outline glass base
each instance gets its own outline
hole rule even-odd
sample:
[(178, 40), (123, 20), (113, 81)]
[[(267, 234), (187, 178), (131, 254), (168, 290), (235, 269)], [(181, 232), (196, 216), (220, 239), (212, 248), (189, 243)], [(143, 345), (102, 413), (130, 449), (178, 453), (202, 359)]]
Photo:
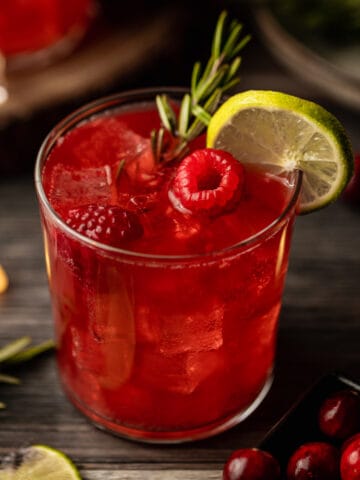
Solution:
[(273, 381), (273, 374), (271, 370), (263, 387), (251, 405), (234, 415), (229, 416), (212, 423), (196, 429), (170, 432), (162, 431), (149, 431), (139, 430), (119, 424), (101, 416), (84, 405), (71, 394), (65, 387), (65, 391), (71, 401), (75, 406), (79, 410), (98, 428), (105, 431), (120, 437), (141, 442), (156, 444), (176, 444), (198, 440), (210, 437), (225, 431), (235, 426), (245, 420), (259, 406), (266, 396), (270, 389)]

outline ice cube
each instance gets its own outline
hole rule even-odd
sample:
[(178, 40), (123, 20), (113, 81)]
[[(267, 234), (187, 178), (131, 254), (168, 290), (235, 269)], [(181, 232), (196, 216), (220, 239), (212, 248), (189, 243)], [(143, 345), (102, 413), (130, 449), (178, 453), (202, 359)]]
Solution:
[(98, 381), (98, 374), (101, 373), (101, 365), (97, 362), (98, 357), (89, 347), (88, 337), (86, 332), (78, 328), (74, 325), (67, 325), (64, 329), (60, 338), (59, 360), (61, 365), (62, 374), (73, 390), (75, 392), (82, 392), (85, 401), (91, 402), (101, 395), (101, 388)]
[(133, 367), (135, 344), (135, 334), (133, 312), (132, 305), (124, 285), (119, 276), (114, 272), (111, 277), (109, 269), (107, 277), (102, 279), (107, 285), (101, 287), (104, 289), (108, 288), (106, 292), (98, 293), (94, 296), (89, 292), (88, 304), (89, 310), (89, 331), (91, 335), (91, 342), (89, 339), (89, 344), (94, 346), (96, 361), (100, 363), (101, 367), (101, 371), (98, 375), (99, 384), (109, 389), (118, 387), (124, 383), (130, 375)]
[[(78, 126), (59, 139), (50, 154), (44, 170), (44, 186), (51, 202), (55, 206), (72, 206), (81, 205), (89, 203), (118, 203), (116, 183), (120, 168), (129, 169), (128, 176), (132, 170), (147, 173), (153, 166), (153, 157), (151, 153), (150, 140), (144, 138), (128, 128), (124, 122), (114, 117), (103, 116), (89, 121)], [(122, 205), (125, 199), (120, 198)]]
[(196, 216), (186, 215), (179, 213), (175, 214), (172, 210), (169, 214), (173, 223), (174, 234), (174, 238), (179, 241), (190, 241), (193, 237), (198, 236), (201, 232), (202, 223)]
[(148, 182), (153, 181), (154, 158), (152, 152), (150, 140), (136, 133), (127, 126), (126, 123), (117, 118), (105, 116), (91, 121), (79, 127), (67, 136), (75, 138), (65, 137), (64, 145), (68, 140), (72, 145), (71, 154), (73, 157), (73, 163), (78, 164), (84, 167), (92, 167), (108, 165), (112, 173), (114, 180), (117, 176), (120, 168), (125, 170), (128, 176), (133, 180), (142, 180)]
[[(132, 209), (135, 208), (139, 212), (145, 213), (150, 211), (155, 208), (158, 204), (159, 200), (159, 196), (158, 192), (149, 192), (151, 193), (133, 195), (128, 201), (127, 207)], [(146, 218), (144, 218), (143, 221), (146, 222)]]
[(164, 391), (185, 395), (193, 393), (200, 384), (223, 368), (223, 354), (218, 350), (196, 353), (182, 353), (169, 356), (160, 354), (156, 349), (147, 349), (145, 348), (139, 351), (139, 355), (136, 359), (136, 374), (141, 382)]
[(52, 171), (52, 184), (48, 194), (50, 202), (58, 209), (62, 209), (75, 208), (79, 206), (94, 203), (98, 204), (105, 203), (111, 203), (112, 193), (112, 188), (111, 175), (109, 178), (109, 170), (105, 167), (89, 168), (85, 170), (73, 170), (61, 164), (57, 164)]
[(206, 352), (192, 353), (186, 354), (187, 357), (185, 362), (186, 366), (186, 381), (178, 387), (178, 392), (185, 394), (191, 394), (199, 385), (210, 377), (221, 371), (224, 366), (224, 359), (223, 352), (221, 350), (214, 350)]
[(96, 379), (97, 387), (104, 388), (111, 390), (117, 389), (124, 384), (130, 375), (133, 363), (133, 357), (134, 345), (128, 337), (107, 338), (107, 340), (99, 342), (89, 333), (77, 331), (73, 336), (74, 340), (72, 348), (72, 355), (80, 375), (85, 374)]
[(132, 150), (128, 150), (127, 154), (122, 157), (126, 159), (125, 169), (128, 175), (132, 180), (146, 182), (149, 186), (156, 187), (161, 181), (161, 176), (156, 175), (154, 171), (154, 158), (151, 147), (150, 141), (139, 137), (134, 145)]
[(115, 166), (123, 159), (127, 160), (139, 156), (149, 145), (149, 140), (144, 138), (128, 128), (124, 122), (114, 117), (109, 117), (103, 116), (79, 126), (68, 134), (64, 139), (63, 143), (59, 148), (67, 149), (73, 158), (72, 162), (80, 165), (93, 167), (106, 165)]
[(184, 312), (179, 311), (175, 313), (164, 312), (164, 315), (154, 309), (143, 306), (138, 309), (136, 315), (136, 320), (138, 331), (138, 336), (140, 340), (148, 343), (155, 344), (159, 351), (163, 355), (174, 355), (184, 353), (193, 353), (210, 351), (219, 349), (223, 343), (223, 327), (224, 305), (219, 303), (211, 302), (206, 298), (200, 305), (196, 304), (197, 309), (192, 311)]

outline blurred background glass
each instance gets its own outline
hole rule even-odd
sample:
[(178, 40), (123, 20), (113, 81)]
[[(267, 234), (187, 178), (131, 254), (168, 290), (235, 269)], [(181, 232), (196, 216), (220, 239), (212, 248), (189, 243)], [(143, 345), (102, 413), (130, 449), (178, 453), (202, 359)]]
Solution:
[(95, 14), (95, 2), (91, 0), (73, 0), (69, 2), (61, 0), (0, 0), (0, 50), (10, 64), (16, 62), (30, 65), (34, 62), (47, 58), (52, 53), (68, 52), (84, 34), (92, 18)]
[(360, 0), (273, 0), (269, 2), (281, 23), (289, 29), (296, 36), (300, 39), (310, 43), (315, 42), (325, 42), (331, 45), (346, 45), (355, 43), (360, 41)]

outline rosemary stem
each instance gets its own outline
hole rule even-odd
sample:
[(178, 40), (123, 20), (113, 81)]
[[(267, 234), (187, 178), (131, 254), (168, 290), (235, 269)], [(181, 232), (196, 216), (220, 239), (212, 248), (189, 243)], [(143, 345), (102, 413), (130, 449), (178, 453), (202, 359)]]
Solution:
[[(184, 96), (181, 103), (180, 112), (177, 116), (165, 95), (158, 95), (156, 101), (162, 126), (159, 132), (152, 133), (152, 144), (155, 163), (171, 160), (185, 154), (188, 142), (202, 133), (208, 124), (212, 115), (218, 106), (222, 94), (238, 82), (238, 71), (241, 61), (241, 57), (237, 55), (249, 40), (249, 35), (240, 38), (243, 25), (235, 19), (229, 22), (227, 11), (222, 11), (218, 19), (212, 42), (211, 54), (202, 71), (201, 62), (196, 62), (192, 70), (190, 92)], [(179, 140), (174, 148), (174, 142), (169, 142), (171, 146), (165, 147), (163, 132), (166, 128), (171, 136)]]

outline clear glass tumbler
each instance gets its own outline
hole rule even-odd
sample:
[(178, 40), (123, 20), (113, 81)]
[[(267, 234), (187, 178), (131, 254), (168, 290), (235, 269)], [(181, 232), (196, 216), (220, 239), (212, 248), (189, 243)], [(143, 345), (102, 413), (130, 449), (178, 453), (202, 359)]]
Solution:
[[(118, 95), (97, 101), (77, 111), (54, 128), (41, 147), (36, 164), (36, 186), (40, 207), (44, 237), (46, 262), (56, 329), (58, 364), (62, 384), (71, 401), (95, 424), (118, 435), (151, 442), (179, 442), (203, 438), (220, 432), (240, 422), (256, 408), (267, 392), (271, 383), (276, 344), (277, 328), (292, 232), (302, 176), (297, 172), (288, 174), (289, 192), (286, 206), (275, 221), (246, 240), (219, 251), (204, 254), (184, 255), (161, 255), (143, 254), (112, 247), (90, 239), (71, 229), (55, 212), (45, 194), (43, 168), (54, 145), (68, 132), (95, 115), (110, 115), (123, 109), (134, 111), (145, 102), (153, 105), (156, 91), (138, 91)], [(176, 97), (178, 92), (170, 90), (170, 94)]]

